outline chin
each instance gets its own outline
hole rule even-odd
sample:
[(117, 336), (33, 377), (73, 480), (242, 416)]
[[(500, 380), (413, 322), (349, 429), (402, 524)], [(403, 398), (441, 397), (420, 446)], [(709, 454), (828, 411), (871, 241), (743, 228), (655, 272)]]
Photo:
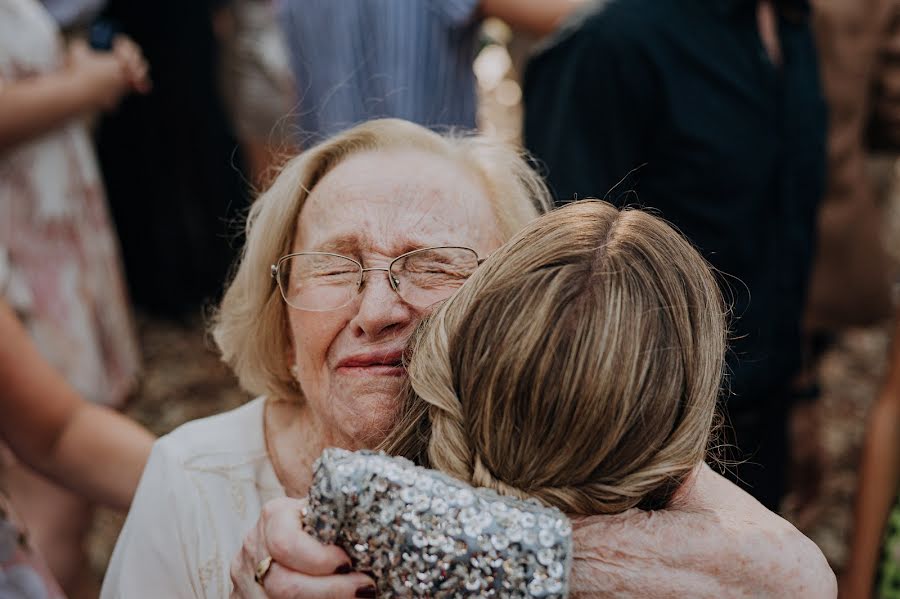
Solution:
[(392, 393), (365, 393), (355, 398), (346, 409), (340, 410), (338, 415), (340, 419), (335, 424), (352, 446), (347, 449), (371, 449), (377, 446), (386, 438), (395, 422), (399, 406), (399, 385), (397, 391)]
[(348, 449), (352, 450), (367, 449), (374, 449), (386, 438), (390, 431), (393, 422), (393, 418), (382, 421), (372, 421), (355, 423), (357, 426), (345, 427), (345, 437), (347, 440)]

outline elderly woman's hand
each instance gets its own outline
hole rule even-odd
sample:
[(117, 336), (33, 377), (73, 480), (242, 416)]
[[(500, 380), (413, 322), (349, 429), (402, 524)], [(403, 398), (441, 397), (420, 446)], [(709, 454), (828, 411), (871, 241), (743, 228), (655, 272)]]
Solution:
[[(359, 597), (375, 597), (375, 587), (372, 579), (362, 574), (350, 571), (350, 561), (345, 552), (336, 546), (323, 544), (302, 530), (302, 510), (306, 501), (280, 497), (269, 502), (264, 506), (256, 527), (247, 534), (240, 552), (234, 559), (231, 566), (231, 577), (233, 585), (232, 599), (255, 599), (267, 597), (271, 599), (315, 598), (332, 599)], [(260, 583), (255, 580), (258, 569), (263, 570)], [(267, 569), (263, 561), (270, 557), (271, 562)]]

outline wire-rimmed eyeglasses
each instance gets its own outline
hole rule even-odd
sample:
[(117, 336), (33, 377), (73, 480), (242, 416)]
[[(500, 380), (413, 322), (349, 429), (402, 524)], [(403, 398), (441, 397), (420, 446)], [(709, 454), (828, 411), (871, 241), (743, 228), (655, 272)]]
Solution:
[(271, 266), (271, 275), (276, 280), (284, 301), (294, 308), (309, 311), (327, 311), (339, 309), (351, 303), (361, 290), (366, 272), (382, 271), (387, 273), (390, 286), (404, 302), (417, 307), (424, 308), (446, 299), (473, 274), (482, 261), (475, 250), (465, 247), (448, 246), (417, 249), (392, 259), (386, 267), (364, 267), (362, 263), (350, 257), (328, 252), (301, 252), (285, 255)]

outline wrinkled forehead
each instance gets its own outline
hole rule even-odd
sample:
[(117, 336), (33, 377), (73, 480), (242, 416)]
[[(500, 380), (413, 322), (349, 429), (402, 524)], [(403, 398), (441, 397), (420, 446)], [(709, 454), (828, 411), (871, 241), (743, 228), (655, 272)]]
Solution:
[(450, 160), (434, 156), (409, 152), (371, 152), (349, 158), (329, 172), (313, 189), (300, 214), (293, 250), (362, 251), (397, 253), (434, 245), (465, 245), (489, 252), (491, 243), (500, 237), (496, 220), (484, 185), (475, 174)]

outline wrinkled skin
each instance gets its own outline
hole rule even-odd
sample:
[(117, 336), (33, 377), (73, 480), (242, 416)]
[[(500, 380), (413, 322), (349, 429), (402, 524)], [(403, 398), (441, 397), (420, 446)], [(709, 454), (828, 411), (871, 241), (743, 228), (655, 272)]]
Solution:
[(573, 572), (573, 597), (710, 597), (755, 597), (829, 599), (837, 596), (836, 578), (818, 547), (787, 522), (768, 510), (749, 495), (704, 465), (670, 509), (648, 512), (635, 509), (613, 516), (595, 516), (574, 522), (575, 558)]
[[(284, 358), (292, 365), (305, 400), (303, 404), (274, 400), (267, 405), (266, 426), (269, 446), (280, 469), (278, 476), (290, 496), (303, 497), (308, 489), (312, 463), (327, 446), (355, 449), (374, 447), (384, 438), (393, 422), (404, 377), (404, 369), (381, 365), (348, 365), (346, 361), (363, 356), (398, 361), (418, 323), (428, 314), (429, 308), (409, 305), (392, 288), (384, 271), (367, 272), (361, 292), (349, 305), (323, 313), (287, 308), (292, 351)], [(483, 181), (455, 162), (422, 152), (402, 151), (377, 151), (350, 156), (322, 178), (313, 188), (299, 216), (292, 252), (319, 251), (336, 253), (356, 259), (366, 267), (385, 267), (395, 257), (414, 249), (437, 246), (466, 246), (484, 258), (503, 242)]]
[[(481, 182), (454, 162), (419, 152), (381, 151), (351, 156), (328, 173), (313, 189), (300, 214), (292, 251), (324, 251), (342, 254), (362, 262), (365, 267), (384, 267), (395, 257), (417, 248), (448, 245), (472, 247), (483, 258), (502, 243), (487, 194)], [(427, 313), (429, 309), (406, 304), (391, 287), (385, 272), (367, 272), (361, 294), (349, 305), (337, 310), (313, 312), (288, 308), (293, 354), (287, 358), (296, 366), (297, 377), (310, 410), (329, 444), (352, 449), (377, 444), (391, 425), (402, 380), (402, 370), (374, 367), (343, 367), (341, 361), (355, 355), (392, 355), (403, 351), (414, 328)]]

